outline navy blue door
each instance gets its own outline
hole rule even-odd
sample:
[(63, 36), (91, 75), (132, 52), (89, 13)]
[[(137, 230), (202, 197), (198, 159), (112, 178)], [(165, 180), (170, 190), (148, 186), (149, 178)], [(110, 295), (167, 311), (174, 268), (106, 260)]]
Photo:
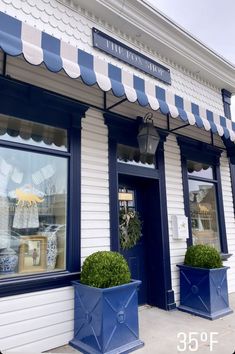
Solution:
[[(148, 264), (147, 258), (148, 256), (148, 237), (149, 229), (148, 231), (149, 221), (149, 207), (151, 207), (148, 203), (148, 195), (150, 190), (149, 185), (149, 180), (145, 178), (142, 178), (130, 176), (119, 175), (119, 191), (125, 191), (133, 195), (133, 200), (128, 202), (128, 208), (137, 211), (139, 215), (142, 222), (142, 235), (140, 239), (137, 244), (133, 247), (127, 250), (122, 250), (120, 247), (120, 253), (124, 256), (127, 261), (131, 271), (131, 275), (133, 279), (138, 279), (142, 281), (142, 284), (139, 291), (139, 304), (143, 304), (148, 303), (148, 277), (149, 275), (147, 270)], [(119, 202), (121, 208), (123, 202)]]

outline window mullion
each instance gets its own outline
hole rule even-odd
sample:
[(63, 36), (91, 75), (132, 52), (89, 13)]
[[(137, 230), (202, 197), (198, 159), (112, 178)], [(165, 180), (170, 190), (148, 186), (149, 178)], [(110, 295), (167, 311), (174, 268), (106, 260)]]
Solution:
[(54, 150), (52, 149), (47, 149), (42, 147), (32, 146), (24, 144), (14, 142), (2, 141), (0, 138), (0, 147), (6, 147), (10, 149), (14, 149), (33, 152), (44, 154), (46, 155), (61, 156), (67, 157), (71, 156), (71, 153), (70, 152)]
[(209, 179), (193, 176), (188, 176), (189, 181), (190, 180), (201, 181), (211, 183), (216, 184), (219, 182), (215, 179)]

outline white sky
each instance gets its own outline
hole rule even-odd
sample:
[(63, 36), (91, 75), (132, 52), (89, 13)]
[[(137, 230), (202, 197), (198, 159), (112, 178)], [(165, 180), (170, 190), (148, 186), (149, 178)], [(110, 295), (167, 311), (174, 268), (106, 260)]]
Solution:
[[(147, 0), (181, 26), (187, 30), (212, 49), (227, 59), (235, 65), (235, 45), (234, 41), (235, 35), (235, 0), (190, 0)], [(235, 122), (235, 95), (232, 99), (232, 117)]]

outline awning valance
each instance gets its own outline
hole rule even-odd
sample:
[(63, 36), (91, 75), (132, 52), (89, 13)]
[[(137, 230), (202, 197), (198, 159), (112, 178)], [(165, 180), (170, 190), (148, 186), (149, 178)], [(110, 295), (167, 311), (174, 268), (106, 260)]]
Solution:
[(70, 78), (77, 78), (81, 77), (84, 83), (91, 86), (97, 83), (101, 90), (106, 92), (111, 90), (116, 97), (126, 97), (129, 102), (137, 102), (142, 106), (150, 106), (153, 111), (160, 110), (162, 114), (169, 115), (174, 118), (179, 118), (184, 122), (212, 132), (231, 140), (233, 143), (235, 140), (235, 123), (228, 119), (183, 98), (155, 84), (147, 78), (143, 79), (104, 60), (64, 42), (17, 19), (0, 12), (0, 46), (5, 53), (14, 56), (22, 55), (30, 64), (37, 65), (44, 63), (49, 70), (53, 72), (58, 72), (63, 69)]

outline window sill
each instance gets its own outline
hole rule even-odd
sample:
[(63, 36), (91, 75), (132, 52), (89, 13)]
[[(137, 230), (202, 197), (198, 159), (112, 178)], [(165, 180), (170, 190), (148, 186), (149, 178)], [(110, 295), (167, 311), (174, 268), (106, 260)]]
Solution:
[(220, 254), (222, 261), (226, 261), (234, 254), (228, 253), (220, 253)]
[(52, 289), (71, 285), (71, 281), (80, 279), (80, 272), (75, 272), (71, 273), (67, 271), (63, 271), (61, 272), (55, 272), (48, 274), (43, 274), (35, 276), (22, 277), (18, 278), (10, 279), (4, 279), (0, 280), (0, 297), (4, 297), (9, 296), (22, 294), (26, 293), (39, 291)]

